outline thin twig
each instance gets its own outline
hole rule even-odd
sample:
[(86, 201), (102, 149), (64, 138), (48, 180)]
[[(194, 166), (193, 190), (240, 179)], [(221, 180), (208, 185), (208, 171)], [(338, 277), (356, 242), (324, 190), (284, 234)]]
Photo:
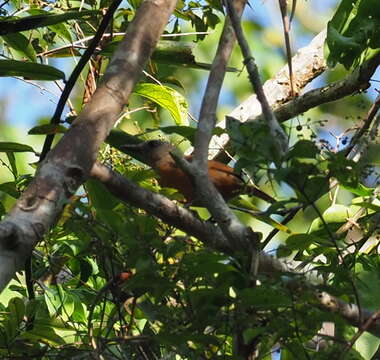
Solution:
[[(343, 79), (319, 88), (311, 90), (302, 95), (291, 100), (283, 105), (279, 106), (274, 112), (279, 122), (285, 121), (303, 113), (315, 107), (323, 104), (341, 99), (347, 96), (361, 91), (367, 89), (370, 85), (370, 79), (380, 63), (380, 54), (370, 60), (365, 62), (362, 66), (356, 69)], [(258, 121), (263, 116), (261, 115), (248, 119), (248, 122)]]
[[(112, 194), (121, 200), (127, 203), (145, 210), (148, 213), (159, 218), (163, 221), (183, 231), (188, 234), (197, 238), (210, 248), (232, 255), (237, 251), (229, 246), (228, 241), (218, 227), (210, 223), (201, 221), (190, 211), (177, 205), (162, 195), (156, 194), (138, 186), (128, 179), (103, 165), (96, 162), (91, 172), (92, 176), (103, 183)], [(292, 274), (301, 276), (299, 281), (297, 276), (292, 279), (292, 286), (298, 285), (304, 292), (306, 284), (312, 291), (316, 290), (312, 284), (318, 284), (321, 280), (316, 272), (301, 273), (293, 269), (297, 263), (290, 262), (286, 264), (271, 256), (261, 251), (258, 255), (259, 272), (270, 275), (284, 273)], [(365, 321), (372, 316), (372, 312), (366, 309), (360, 308), (354, 304), (347, 303), (325, 292), (319, 292), (315, 294), (318, 302), (312, 304), (321, 308), (326, 311), (335, 312), (353, 326), (360, 326), (361, 315)], [(377, 321), (370, 324), (367, 330), (376, 336), (380, 336), (380, 325)], [(304, 282), (308, 279), (308, 283)]]
[(362, 334), (369, 329), (369, 328), (373, 323), (379, 319), (380, 315), (380, 309), (379, 309), (371, 315), (352, 338), (347, 344), (345, 348), (343, 350), (339, 358), (340, 359), (344, 359), (345, 355), (352, 347)]
[(289, 77), (291, 93), (291, 97), (294, 97), (296, 95), (295, 93), (293, 76), (292, 55), (290, 40), (290, 22), (294, 15), (295, 7), (296, 6), (295, 1), (293, 1), (292, 8), (291, 18), (290, 20), (287, 14), (287, 0), (279, 0), (279, 4), (282, 17), (284, 35), (288, 65), (289, 73)]
[[(291, 221), (298, 213), (298, 211), (303, 207), (296, 207), (292, 209), (291, 209), (289, 213), (288, 213), (283, 221), (280, 222), (282, 223), (280, 224), (285, 225)], [(268, 235), (262, 243), (261, 241), (261, 248), (264, 249), (266, 249), (265, 248), (273, 238), (279, 231), (277, 228), (274, 228)]]
[[(74, 87), (79, 76), (85, 66), (102, 38), (103, 34), (112, 18), (114, 13), (122, 1), (123, 0), (114, 0), (109, 7), (100, 24), (96, 33), (88, 47), (80, 59), (78, 63), (71, 74), (67, 82), (59, 100), (54, 114), (50, 122), (52, 124), (59, 124), (61, 120), (62, 113), (64, 109), (66, 103), (73, 88)], [(40, 161), (42, 161), (50, 150), (54, 139), (55, 134), (50, 134), (46, 137), (40, 157)]]
[(378, 111), (380, 107), (380, 94), (379, 94), (369, 110), (366, 117), (362, 122), (361, 126), (359, 126), (358, 130), (352, 138), (349, 145), (345, 151), (345, 155), (348, 156), (357, 144), (360, 139), (365, 133), (369, 128)]
[[(53, 149), (48, 154), (46, 160), (41, 162), (35, 177), (22, 194), (6, 217), (0, 222), (0, 291), (5, 287), (17, 271), (22, 268), (27, 258), (43, 235), (55, 224), (61, 213), (65, 204), (88, 177), (101, 145), (109, 133), (123, 109), (148, 60), (176, 5), (176, 0), (147, 0), (142, 2), (133, 19), (128, 26), (127, 34), (120, 43), (111, 60), (99, 85), (90, 100), (78, 116), (75, 121)], [(142, 26), (148, 22), (151, 26)], [(151, 22), (152, 17), (155, 21)]]
[(263, 89), (258, 69), (250, 50), (248, 43), (244, 36), (240, 21), (231, 2), (227, 1), (226, 3), (229, 16), (244, 58), (244, 64), (246, 65), (250, 81), (261, 105), (263, 115), (269, 127), (272, 138), (275, 145), (281, 158), (288, 151), (288, 138), (278, 122), (269, 104)]

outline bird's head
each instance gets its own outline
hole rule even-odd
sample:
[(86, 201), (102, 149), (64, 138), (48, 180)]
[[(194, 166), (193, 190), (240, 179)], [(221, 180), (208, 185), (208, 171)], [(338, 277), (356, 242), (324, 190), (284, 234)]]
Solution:
[(174, 161), (169, 153), (175, 149), (170, 143), (160, 140), (155, 139), (139, 143), (140, 144), (127, 144), (122, 146), (121, 149), (129, 150), (130, 152), (135, 153), (147, 164), (152, 167), (155, 168), (158, 163), (162, 161)]

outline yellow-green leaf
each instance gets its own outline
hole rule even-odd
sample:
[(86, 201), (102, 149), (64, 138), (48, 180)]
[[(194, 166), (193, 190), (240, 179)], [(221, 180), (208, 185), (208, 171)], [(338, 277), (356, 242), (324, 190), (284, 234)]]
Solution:
[(181, 125), (186, 124), (187, 120), (187, 113), (188, 105), (186, 99), (179, 93), (173, 89), (169, 87), (161, 85), (148, 83), (139, 83), (135, 88), (134, 93), (144, 97), (156, 103), (169, 111), (174, 120), (177, 125)]

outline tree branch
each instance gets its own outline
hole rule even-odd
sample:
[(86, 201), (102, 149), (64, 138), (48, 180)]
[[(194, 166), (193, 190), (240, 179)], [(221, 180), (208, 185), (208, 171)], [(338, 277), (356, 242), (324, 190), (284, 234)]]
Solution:
[[(296, 95), (311, 81), (325, 70), (326, 66), (323, 54), (323, 48), (326, 35), (325, 29), (315, 37), (306, 47), (299, 49), (292, 59), (293, 73), (293, 83), (295, 90)], [(273, 78), (265, 82), (263, 86), (265, 94), (271, 107), (275, 108), (291, 99), (291, 87), (290, 89), (288, 66), (284, 65)], [(256, 93), (244, 101), (228, 115), (244, 123), (248, 119), (258, 117), (261, 113), (261, 105), (257, 98)], [(211, 148), (219, 149), (227, 145), (229, 138), (227, 134), (224, 134), (220, 137), (214, 136), (212, 139)], [(213, 157), (223, 161), (225, 158), (224, 152), (214, 151)], [(225, 120), (221, 121), (220, 126), (225, 128)]]
[[(306, 46), (298, 50), (296, 54), (292, 57), (293, 73), (294, 76), (293, 81), (296, 94), (299, 94), (303, 88), (326, 69), (326, 63), (323, 54), (324, 42), (326, 38), (326, 31), (323, 30)], [(281, 104), (285, 103), (291, 99), (291, 92), (289, 79), (288, 64), (280, 69), (272, 79), (266, 81), (263, 86), (265, 94), (272, 108), (276, 108)], [(252, 95), (236, 107), (229, 115), (242, 122), (255, 118), (261, 114), (261, 106), (256, 95)]]
[[(260, 103), (262, 113), (266, 123), (269, 127), (271, 136), (280, 157), (284, 156), (288, 149), (288, 139), (284, 131), (279, 124), (266, 97), (260, 78), (258, 68), (252, 55), (247, 41), (244, 36), (240, 21), (232, 4), (228, 0), (226, 4), (228, 11), (228, 13), (244, 58), (244, 64), (246, 65), (249, 76), (249, 79), (256, 94), (257, 98)], [(291, 80), (291, 92), (293, 97), (293, 86)], [(290, 61), (289, 67), (289, 71), (292, 69)], [(291, 77), (292, 79), (292, 73), (290, 73)]]
[[(360, 308), (354, 304), (347, 303), (331, 295), (326, 292), (319, 292), (315, 294), (318, 301), (318, 307), (322, 309), (331, 312), (336, 313), (344, 319), (351, 325), (359, 328), (369, 320), (373, 320), (368, 326), (365, 330), (378, 337), (380, 337), (380, 318), (373, 319), (373, 315), (374, 313), (366, 309)], [(362, 315), (362, 322), (360, 322), (360, 318)]]
[[(163, 196), (142, 188), (131, 181), (97, 161), (91, 170), (91, 176), (101, 182), (114, 195), (121, 200), (146, 211), (150, 214), (198, 239), (210, 248), (233, 256), (236, 250), (224, 235), (219, 227), (209, 222), (203, 222), (192, 212), (182, 207), (178, 207), (175, 203)], [(325, 311), (336, 313), (350, 324), (360, 328), (360, 312), (358, 307), (354, 304), (347, 303), (325, 292), (316, 291), (315, 288), (321, 281), (316, 272), (310, 271), (299, 273), (294, 270), (297, 264), (293, 263), (286, 264), (261, 251), (258, 255), (258, 269), (261, 274), (273, 275), (281, 273), (297, 275), (297, 278), (291, 280), (290, 287), (294, 290), (301, 292), (305, 291), (305, 280), (309, 281), (307, 288), (315, 294), (316, 303), (312, 304)], [(366, 330), (376, 336), (380, 336), (380, 320), (376, 320), (370, 324)], [(364, 324), (374, 314), (366, 309), (361, 309)]]
[(165, 197), (140, 187), (130, 180), (100, 163), (96, 162), (91, 170), (91, 176), (105, 185), (109, 191), (119, 199), (123, 201), (146, 211), (150, 214), (175, 227), (185, 232), (189, 235), (197, 238), (207, 246), (211, 248), (225, 253), (232, 254), (234, 249), (230, 247), (229, 243), (221, 231), (220, 228), (209, 222), (204, 222), (197, 217), (193, 212), (177, 205), (172, 201)]
[[(379, 65), (380, 63), (380, 54), (367, 61), (343, 79), (320, 88), (314, 89), (280, 106), (275, 110), (275, 114), (278, 120), (282, 122), (294, 117), (306, 111), (319, 105), (338, 100), (349, 95), (365, 90), (370, 86), (370, 79)], [(256, 121), (260, 119), (261, 115), (258, 117), (250, 118), (249, 121)]]
[[(122, 0), (114, 0), (109, 7), (100, 24), (96, 32), (89, 45), (85, 51), (76, 65), (69, 78), (65, 85), (57, 105), (53, 116), (50, 122), (52, 124), (59, 124), (61, 120), (62, 113), (64, 109), (66, 103), (72, 90), (75, 85), (78, 78), (88, 61), (93, 54), (97, 46), (101, 40), (104, 33), (115, 12), (120, 4)], [(40, 161), (42, 161), (50, 150), (54, 139), (55, 134), (47, 134), (40, 157)]]
[(20, 269), (38, 241), (55, 222), (69, 198), (87, 178), (95, 160), (100, 146), (108, 134), (118, 117), (154, 48), (176, 4), (176, 0), (147, 0), (142, 3), (128, 29), (127, 34), (116, 51), (108, 67), (101, 83), (91, 99), (71, 127), (52, 151), (48, 155), (37, 171), (35, 178), (0, 225), (0, 291), (4, 288), (16, 271)]
[[(229, 19), (226, 18), (224, 28), (211, 69), (202, 103), (195, 140), (194, 160), (190, 163), (179, 157), (176, 158), (180, 165), (193, 179), (198, 198), (208, 209), (236, 251), (246, 251), (253, 248), (254, 243), (258, 241), (258, 236), (249, 228), (242, 225), (234, 213), (228, 207), (220, 194), (215, 188), (211, 182), (208, 175), (208, 150), (209, 144), (216, 121), (216, 109), (218, 102), (220, 91), (224, 78), (228, 61), (232, 51), (235, 40), (234, 34)], [(234, 1), (238, 15), (241, 16), (245, 4), (244, 0)]]

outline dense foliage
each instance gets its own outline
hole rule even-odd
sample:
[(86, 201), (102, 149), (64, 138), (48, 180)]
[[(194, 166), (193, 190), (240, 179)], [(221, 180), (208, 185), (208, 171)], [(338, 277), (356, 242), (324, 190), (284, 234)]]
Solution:
[[(367, 314), (379, 308), (379, 280), (378, 233), (380, 204), (377, 198), (377, 109), (380, 104), (369, 95), (358, 92), (333, 103), (320, 105), (281, 124), (289, 136), (289, 152), (280, 158), (267, 124), (263, 121), (218, 126), (214, 131), (217, 136), (228, 134), (231, 140), (227, 148), (235, 156), (234, 167), (278, 200), (271, 206), (246, 195), (232, 201), (231, 206), (242, 222), (262, 234), (258, 249), (289, 265), (280, 271), (259, 271), (252, 276), (251, 259), (242, 248), (228, 253), (205, 246), (201, 241), (112, 195), (102, 183), (92, 179), (87, 181), (65, 206), (56, 226), (45, 235), (33, 252), (31, 269), (17, 275), (0, 297), (0, 358), (78, 359), (376, 359), (380, 333), (376, 326), (377, 314), (369, 322)], [(160, 187), (152, 170), (117, 148), (129, 134), (143, 139), (168, 138), (184, 151), (193, 145), (196, 122), (191, 113), (199, 105), (200, 89), (208, 70), (226, 12), (219, 1), (179, 1), (170, 23), (117, 125), (99, 154), (101, 161), (146, 189), (163, 194), (182, 206), (183, 197), (173, 189)], [(0, 4), (0, 24), (1, 44), (0, 77), (17, 77), (49, 89), (53, 81), (68, 80), (73, 63), (81, 57), (98, 28), (109, 1), (82, 1), (70, 0), (49, 2), (9, 0)], [(91, 96), (108, 62), (141, 2), (136, 0), (122, 3), (84, 70), (64, 111), (50, 122), (43, 118), (24, 132), (39, 136), (34, 142), (18, 141), (9, 130), (14, 124), (2, 124), (1, 142), (0, 211), (3, 218), (34, 176), (37, 158), (49, 148), (47, 138), (62, 136)], [(328, 23), (327, 58), (331, 67), (319, 85), (345, 78), (378, 55), (380, 14), (376, 0), (341, 0)], [(264, 27), (261, 16), (251, 16), (258, 5), (253, 1), (243, 22), (258, 66), (265, 80), (272, 77), (286, 58), (278, 49), (284, 48), (280, 35), (281, 16), (275, 13), (277, 24)], [(240, 53), (235, 49), (220, 102), (227, 108), (230, 96), (236, 105), (251, 92)], [(345, 303), (359, 306), (359, 322), (350, 321), (338, 308), (321, 303), (320, 298), (324, 291)], [(314, 5), (299, 1), (300, 11), (293, 20), (291, 37), (313, 32), (303, 23), (301, 10)], [(213, 224), (204, 208), (193, 208), (200, 218)], [(332, 323), (335, 331), (320, 334), (322, 327)], [(218, 116), (221, 121), (227, 111), (221, 108)], [(191, 37), (176, 35), (196, 31)], [(21, 154), (35, 155), (34, 161)], [(371, 115), (371, 104), (376, 111)], [(26, 104), (25, 117), (29, 116)]]

